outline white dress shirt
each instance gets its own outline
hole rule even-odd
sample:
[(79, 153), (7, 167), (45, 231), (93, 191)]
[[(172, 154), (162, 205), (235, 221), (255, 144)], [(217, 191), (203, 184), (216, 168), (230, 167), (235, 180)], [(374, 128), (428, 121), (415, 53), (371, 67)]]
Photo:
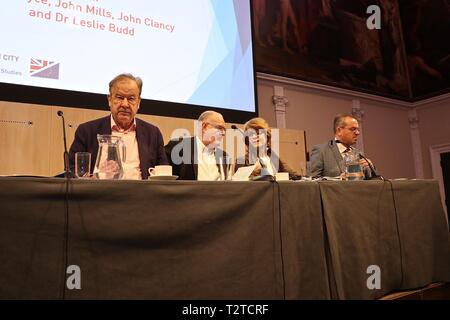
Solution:
[(122, 148), (120, 148), (121, 155), (122, 159), (122, 164), (124, 172), (123, 179), (136, 180), (141, 180), (142, 178), (140, 164), (138, 144), (136, 136), (136, 120), (135, 118), (131, 129), (125, 130), (119, 129), (111, 114), (111, 128), (113, 136), (121, 137), (125, 145), (126, 149), (126, 153), (125, 162), (123, 159)]
[(202, 181), (215, 181), (220, 179), (220, 174), (217, 166), (215, 154), (215, 149), (210, 149), (206, 146), (203, 143), (197, 135), (196, 137), (196, 149), (197, 155), (198, 169), (197, 180)]

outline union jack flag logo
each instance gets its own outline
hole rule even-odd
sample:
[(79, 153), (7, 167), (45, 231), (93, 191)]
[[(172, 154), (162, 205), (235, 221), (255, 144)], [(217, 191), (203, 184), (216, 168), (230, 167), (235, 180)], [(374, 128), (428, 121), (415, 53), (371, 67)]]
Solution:
[(40, 59), (34, 59), (32, 58), (30, 62), (30, 75), (33, 77), (38, 77), (52, 79), (59, 79), (59, 63), (53, 62), (55, 61), (51, 61)]

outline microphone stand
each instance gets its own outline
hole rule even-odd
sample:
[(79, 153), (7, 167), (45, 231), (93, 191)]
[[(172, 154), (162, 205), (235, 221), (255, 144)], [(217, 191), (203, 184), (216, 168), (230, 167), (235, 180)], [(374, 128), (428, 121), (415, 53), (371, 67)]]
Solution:
[(384, 181), (386, 179), (382, 176), (377, 174), (373, 166), (369, 160), (361, 153), (359, 153), (360, 158), (364, 159), (368, 164), (372, 174), (371, 179), (380, 179)]
[(57, 113), (58, 116), (62, 118), (63, 129), (64, 149), (64, 157), (65, 179), (65, 187), (64, 210), (65, 214), (64, 219), (65, 224), (64, 225), (63, 253), (63, 270), (62, 274), (61, 299), (65, 300), (66, 290), (66, 271), (68, 267), (68, 254), (69, 232), (69, 187), (71, 175), (69, 164), (69, 155), (67, 149), (65, 122), (63, 111), (59, 110)]
[(67, 148), (66, 132), (65, 125), (65, 119), (63, 113), (63, 111), (59, 110), (56, 114), (62, 118), (63, 130), (64, 151), (63, 158), (64, 156), (64, 164), (65, 176), (66, 178), (70, 178), (71, 175), (69, 163), (69, 154)]
[[(230, 166), (230, 171), (231, 169), (234, 173), (237, 165), (237, 152), (234, 152), (236, 149), (237, 148), (233, 148), (234, 159), (234, 164), (233, 162)], [(239, 128), (235, 125), (231, 125), (231, 128), (234, 130), (238, 130), (241, 134), (245, 142), (245, 133)], [(234, 139), (233, 142), (234, 144)]]
[[(371, 175), (371, 179), (380, 179), (384, 181), (385, 181), (385, 178), (382, 176), (377, 174), (376, 171), (370, 161), (360, 152), (358, 152), (359, 156), (367, 162), (371, 171), (372, 177)], [(340, 140), (336, 140), (336, 143), (340, 143), (343, 144)], [(346, 146), (345, 143), (344, 145)], [(354, 147), (349, 147), (352, 148)]]
[(266, 163), (263, 162), (265, 161), (259, 160), (259, 162), (261, 166), (260, 176), (254, 178), (253, 181), (275, 181), (275, 177), (271, 174), (270, 174)]

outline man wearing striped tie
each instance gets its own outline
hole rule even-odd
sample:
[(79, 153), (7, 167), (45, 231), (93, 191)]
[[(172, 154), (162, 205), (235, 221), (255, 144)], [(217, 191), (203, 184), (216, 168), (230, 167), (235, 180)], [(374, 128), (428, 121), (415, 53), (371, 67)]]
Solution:
[(342, 177), (345, 171), (344, 164), (344, 157), (345, 153), (351, 150), (360, 155), (359, 163), (362, 167), (365, 179), (370, 179), (376, 176), (375, 168), (370, 160), (365, 157), (354, 147), (360, 134), (359, 125), (357, 119), (353, 116), (349, 114), (338, 114), (334, 119), (334, 125), (333, 125), (335, 136), (333, 139), (323, 144), (314, 146), (311, 151), (310, 158), (309, 175), (315, 178), (326, 177)]

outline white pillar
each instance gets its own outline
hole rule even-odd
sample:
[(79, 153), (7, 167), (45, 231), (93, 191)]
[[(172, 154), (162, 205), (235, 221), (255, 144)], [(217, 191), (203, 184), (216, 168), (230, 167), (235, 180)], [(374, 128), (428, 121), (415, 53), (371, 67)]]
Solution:
[(277, 128), (286, 128), (286, 116), (288, 99), (284, 96), (284, 88), (280, 86), (274, 86), (274, 95), (272, 98), (273, 103), (275, 107), (276, 119), (277, 124)]
[(422, 153), (420, 133), (419, 123), (419, 119), (416, 111), (417, 110), (413, 109), (408, 112), (408, 118), (410, 126), (410, 130), (412, 146), (414, 163), (415, 173), (415, 177), (418, 179), (422, 179), (424, 178)]
[(360, 100), (356, 99), (352, 99), (352, 111), (351, 113), (358, 121), (360, 133), (356, 146), (364, 155), (364, 124), (363, 126), (364, 111), (361, 107), (361, 105)]

